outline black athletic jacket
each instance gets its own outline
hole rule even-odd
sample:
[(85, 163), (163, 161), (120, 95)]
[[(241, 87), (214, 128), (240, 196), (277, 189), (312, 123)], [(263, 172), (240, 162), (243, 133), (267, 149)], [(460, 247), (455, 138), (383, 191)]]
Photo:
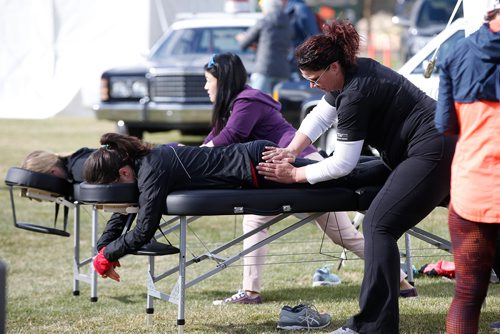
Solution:
[(273, 144), (266, 141), (255, 141), (249, 143), (210, 148), (210, 147), (173, 146), (161, 145), (156, 147), (147, 155), (135, 161), (135, 169), (139, 191), (139, 209), (136, 226), (127, 234), (118, 236), (115, 240), (105, 240), (105, 236), (101, 237), (100, 242), (101, 246), (109, 241), (104, 252), (105, 257), (110, 261), (115, 261), (127, 254), (133, 252), (151, 240), (157, 230), (162, 215), (169, 211), (166, 207), (166, 197), (171, 191), (182, 189), (217, 188), (253, 188), (252, 166), (258, 165), (264, 146)]

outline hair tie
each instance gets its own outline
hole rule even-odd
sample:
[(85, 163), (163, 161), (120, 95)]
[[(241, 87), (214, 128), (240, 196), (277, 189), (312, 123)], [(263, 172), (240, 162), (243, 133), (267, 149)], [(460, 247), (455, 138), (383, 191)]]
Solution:
[(103, 148), (107, 150), (111, 149), (110, 145), (108, 144), (103, 144), (102, 143), (101, 148)]

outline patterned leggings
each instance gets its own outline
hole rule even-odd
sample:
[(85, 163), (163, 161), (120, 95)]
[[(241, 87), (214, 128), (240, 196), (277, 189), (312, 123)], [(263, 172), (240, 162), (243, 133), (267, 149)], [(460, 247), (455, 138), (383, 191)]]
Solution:
[(449, 212), (449, 227), (456, 270), (456, 280), (454, 297), (447, 316), (446, 329), (448, 334), (474, 334), (478, 332), (478, 326), (481, 307), (487, 293), (492, 265), (494, 261), (496, 237), (500, 229), (500, 224), (484, 223), (473, 222), (460, 217), (450, 205)]

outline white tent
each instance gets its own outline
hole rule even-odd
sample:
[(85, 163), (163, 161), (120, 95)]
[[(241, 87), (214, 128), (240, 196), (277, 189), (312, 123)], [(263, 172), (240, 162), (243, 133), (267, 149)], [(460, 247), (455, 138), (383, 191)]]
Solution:
[(100, 74), (105, 70), (114, 67), (133, 64), (142, 60), (141, 56), (161, 34), (178, 12), (223, 11), (225, 0), (152, 0), (148, 1), (140, 0), (0, 0), (0, 118), (46, 118), (61, 113), (93, 116), (90, 106), (99, 100)]

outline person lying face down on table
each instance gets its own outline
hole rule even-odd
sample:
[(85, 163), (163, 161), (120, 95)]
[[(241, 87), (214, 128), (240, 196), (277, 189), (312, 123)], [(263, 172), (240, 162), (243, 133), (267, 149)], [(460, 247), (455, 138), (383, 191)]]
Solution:
[[(272, 142), (261, 140), (212, 148), (206, 147), (155, 145), (143, 142), (135, 137), (112, 133), (106, 133), (101, 138), (102, 147), (91, 154), (84, 165), (84, 179), (90, 184), (137, 183), (139, 193), (137, 223), (132, 230), (124, 235), (119, 235), (100, 250), (94, 261), (94, 267), (100, 275), (117, 281), (121, 278), (114, 269), (119, 263), (120, 258), (135, 251), (148, 242), (154, 235), (159, 225), (161, 217), (165, 212), (167, 195), (174, 190), (205, 189), (268, 188), (286, 188), (291, 186), (270, 181), (257, 174), (255, 168), (261, 161), (265, 147), (275, 146)], [(321, 185), (327, 187), (339, 186), (356, 188), (360, 185), (375, 185), (383, 183), (388, 173), (384, 165), (376, 161), (369, 161), (349, 176)], [(296, 166), (315, 163), (315, 161), (304, 159), (296, 159)]]
[[(65, 154), (52, 152), (45, 150), (36, 150), (29, 153), (22, 163), (21, 168), (40, 173), (48, 174), (65, 179), (72, 184), (77, 184), (84, 181), (83, 171), (85, 162), (91, 153), (95, 152), (96, 148), (88, 148), (84, 147), (79, 149), (72, 153)], [(106, 224), (103, 232), (97, 243), (98, 252), (110, 242), (122, 234), (128, 219), (128, 215), (124, 215), (119, 213), (114, 213), (110, 218)], [(170, 146), (177, 146), (179, 143), (169, 143)]]

